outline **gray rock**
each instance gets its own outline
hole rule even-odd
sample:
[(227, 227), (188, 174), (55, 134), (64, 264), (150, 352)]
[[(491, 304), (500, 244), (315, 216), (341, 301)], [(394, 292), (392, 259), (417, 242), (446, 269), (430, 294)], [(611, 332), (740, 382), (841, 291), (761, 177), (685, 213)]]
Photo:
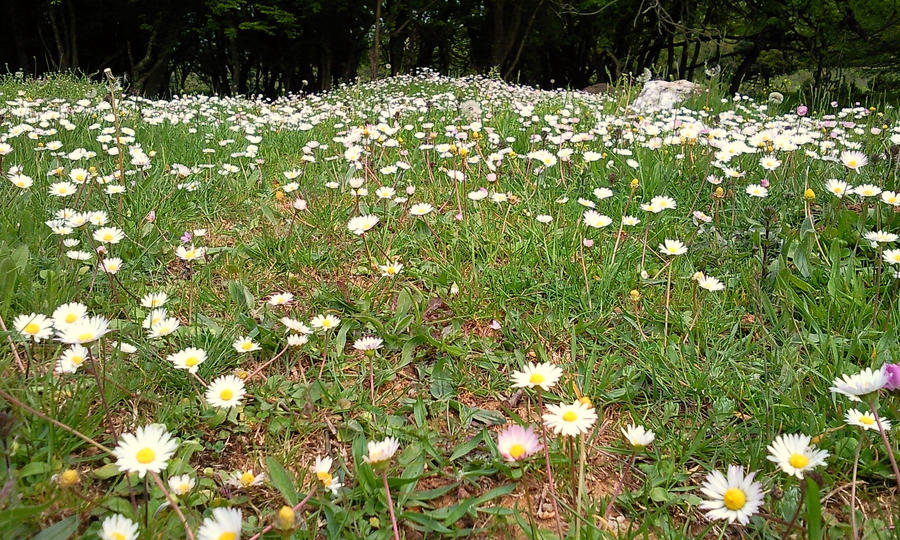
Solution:
[(646, 111), (670, 109), (691, 95), (700, 92), (701, 86), (686, 80), (669, 81), (659, 80), (652, 80), (645, 83), (641, 92), (631, 105), (631, 108), (637, 111)]

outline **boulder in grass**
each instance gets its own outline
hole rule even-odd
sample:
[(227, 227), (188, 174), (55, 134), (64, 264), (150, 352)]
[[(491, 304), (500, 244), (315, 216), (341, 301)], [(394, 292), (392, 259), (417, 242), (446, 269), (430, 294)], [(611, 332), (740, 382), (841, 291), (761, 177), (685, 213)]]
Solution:
[(667, 81), (663, 80), (651, 80), (646, 82), (640, 94), (631, 104), (631, 108), (637, 111), (648, 111), (670, 109), (693, 94), (700, 93), (701, 86), (686, 80)]

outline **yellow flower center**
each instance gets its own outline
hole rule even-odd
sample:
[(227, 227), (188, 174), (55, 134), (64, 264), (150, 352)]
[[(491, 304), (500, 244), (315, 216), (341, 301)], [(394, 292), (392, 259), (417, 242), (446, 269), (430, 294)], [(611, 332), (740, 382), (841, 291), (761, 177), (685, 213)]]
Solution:
[(875, 424), (875, 421), (873, 417), (866, 415), (864, 415), (859, 417), (859, 422), (865, 425), (870, 426)]
[(190, 356), (192, 357), (188, 357), (185, 361), (185, 365), (189, 367), (192, 367), (198, 364), (199, 362), (198, 358), (195, 356)]
[(233, 390), (229, 389), (225, 389), (220, 392), (220, 399), (224, 401), (229, 401), (227, 400), (233, 399), (232, 398), (234, 394)]
[(331, 327), (331, 322), (327, 319), (322, 322), (322, 326), (323, 328), (327, 328)]
[(518, 459), (524, 455), (526, 451), (523, 445), (517, 443), (510, 446), (508, 453), (514, 459)]
[(70, 486), (76, 484), (79, 480), (79, 475), (77, 471), (72, 469), (67, 469), (60, 474), (59, 479), (60, 484), (64, 486)]
[(857, 164), (857, 161), (854, 159), (850, 159), (849, 161), (848, 159), (847, 165), (851, 168), (855, 168)]
[(180, 494), (184, 494), (185, 493), (190, 489), (190, 485), (186, 482), (182, 482), (179, 486), (179, 490)]
[(726, 490), (723, 496), (723, 502), (726, 508), (733, 511), (737, 511), (744, 507), (746, 500), (746, 495), (741, 489), (735, 488), (731, 488)]
[(562, 419), (567, 422), (573, 422), (577, 419), (577, 415), (575, 412), (571, 411), (567, 411), (562, 415)]
[[(242, 474), (240, 478), (240, 482), (245, 486), (249, 486), (254, 481), (255, 477), (252, 472), (247, 471)], [(230, 391), (228, 391), (230, 395)]]
[(126, 536), (122, 533), (117, 531), (112, 533), (112, 537), (116, 540), (125, 540)]
[(85, 342), (90, 341), (94, 339), (95, 335), (93, 332), (84, 332), (78, 336), (78, 340), (82, 342)]
[(238, 537), (237, 536), (234, 532), (230, 531), (226, 531), (222, 533), (221, 533), (218, 538), (217, 540), (234, 540)]
[(33, 335), (37, 334), (40, 330), (40, 326), (36, 323), (34, 322), (30, 322), (25, 326), (24, 331), (29, 334)]
[(536, 385), (543, 383), (545, 381), (545, 377), (542, 374), (538, 373), (532, 373), (532, 374), (529, 379), (529, 383)]
[(322, 483), (326, 487), (330, 486), (333, 478), (331, 474), (327, 472), (317, 472), (317, 477)]
[(81, 363), (83, 363), (84, 359), (82, 356), (72, 356), (71, 358), (71, 362), (76, 366), (80, 366)]
[(387, 270), (387, 272), (389, 275), (393, 275), (397, 272), (396, 271), (393, 267), (389, 267)]
[(104, 241), (112, 241), (114, 237), (113, 237), (112, 233), (106, 232), (103, 237)]
[(185, 252), (185, 259), (191, 259), (195, 257), (196, 253), (197, 252), (193, 249), (192, 249)]
[(242, 350), (246, 351), (250, 351), (253, 347), (253, 343), (250, 341), (246, 341), (241, 344), (241, 346)]
[(70, 324), (75, 322), (77, 319), (77, 315), (73, 313), (68, 313), (65, 318), (65, 322)]
[(150, 463), (155, 460), (155, 454), (153, 450), (149, 447), (145, 447), (138, 451), (136, 456), (137, 461), (141, 464), (146, 464)]
[(795, 453), (790, 456), (788, 461), (791, 466), (798, 469), (801, 469), (807, 466), (810, 460), (804, 455), (799, 453)]

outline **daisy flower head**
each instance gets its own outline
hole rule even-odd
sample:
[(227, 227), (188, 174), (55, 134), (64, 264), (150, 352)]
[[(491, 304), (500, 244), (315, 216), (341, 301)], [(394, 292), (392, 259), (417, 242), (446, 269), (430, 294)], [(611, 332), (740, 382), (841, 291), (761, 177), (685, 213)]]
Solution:
[(779, 435), (767, 448), (769, 454), (766, 459), (778, 465), (784, 473), (803, 479), (805, 472), (826, 464), (825, 460), (830, 454), (824, 450), (817, 450), (815, 446), (810, 444), (811, 439), (808, 435), (797, 434)]
[(293, 347), (297, 347), (302, 346), (308, 343), (309, 337), (305, 334), (289, 334), (287, 338), (287, 345)]
[(146, 426), (138, 428), (135, 434), (128, 433), (123, 435), (113, 452), (113, 456), (117, 458), (116, 464), (121, 472), (137, 473), (142, 479), (148, 471), (157, 473), (166, 467), (167, 462), (177, 449), (177, 444), (163, 425), (157, 424), (151, 424)]
[(168, 295), (164, 292), (158, 292), (156, 293), (148, 293), (142, 297), (141, 302), (141, 306), (147, 308), (157, 308), (163, 306), (168, 300)]
[(374, 354), (374, 351), (381, 348), (383, 344), (383, 339), (373, 336), (366, 336), (358, 339), (353, 343), (353, 348), (359, 351), (362, 351), (367, 354)]
[(543, 414), (544, 423), (557, 434), (561, 434), (565, 436), (576, 436), (586, 432), (593, 426), (597, 419), (597, 415), (595, 409), (587, 403), (585, 403), (580, 400), (576, 400), (572, 404), (564, 405), (555, 405), (551, 404), (547, 405), (548, 412)]
[(612, 219), (593, 210), (586, 210), (583, 215), (583, 220), (586, 225), (593, 228), (602, 228), (612, 224)]
[(245, 353), (260, 350), (260, 345), (252, 340), (249, 336), (241, 336), (234, 341), (232, 345), (235, 350), (239, 353)]
[(772, 155), (767, 155), (760, 159), (759, 163), (762, 168), (766, 170), (775, 170), (781, 165), (781, 161)]
[(63, 343), (70, 344), (83, 344), (92, 342), (99, 339), (109, 332), (108, 321), (104, 317), (98, 316), (85, 317), (73, 324), (58, 330), (57, 339)]
[(705, 275), (701, 275), (697, 280), (698, 286), (708, 291), (713, 292), (720, 291), (724, 289), (724, 285), (721, 281), (716, 278)]
[(859, 172), (860, 168), (868, 164), (868, 158), (864, 153), (857, 151), (848, 151), (846, 150), (841, 153), (840, 158), (841, 162), (849, 169)]
[(80, 303), (76, 302), (72, 302), (61, 305), (55, 309), (51, 316), (53, 320), (53, 326), (58, 329), (66, 327), (79, 321), (87, 316), (87, 307)]
[(622, 218), (622, 224), (625, 226), (634, 226), (638, 225), (641, 221), (640, 219), (634, 216), (627, 215)]
[(101, 524), (100, 538), (103, 540), (135, 540), (138, 535), (138, 525), (128, 518), (119, 514), (114, 514), (105, 518)]
[(751, 472), (745, 476), (743, 466), (730, 465), (727, 472), (727, 477), (718, 471), (713, 471), (707, 475), (706, 479), (702, 485), (701, 490), (708, 499), (700, 504), (700, 508), (708, 510), (707, 517), (711, 520), (727, 520), (730, 524), (736, 521), (744, 525), (748, 523), (751, 516), (757, 512), (762, 503), (764, 494), (761, 483), (754, 481), (755, 472)]
[(400, 274), (404, 266), (404, 265), (400, 263), (395, 261), (384, 265), (379, 265), (379, 269), (382, 277), (394, 277)]
[(399, 441), (393, 437), (388, 437), (381, 441), (369, 441), (367, 444), (368, 455), (364, 456), (364, 462), (375, 467), (387, 465), (399, 448)]
[(409, 213), (414, 216), (423, 216), (428, 214), (434, 210), (434, 208), (431, 204), (423, 202), (424, 203), (416, 203), (410, 207)]
[(889, 420), (880, 418), (876, 420), (875, 416), (868, 412), (850, 408), (845, 414), (845, 422), (849, 425), (853, 425), (861, 428), (865, 430), (878, 430), (878, 422), (880, 421), (882, 427), (887, 433), (891, 428), (891, 424)]
[(188, 247), (180, 244), (176, 249), (176, 255), (179, 259), (190, 262), (203, 258), (205, 254), (205, 248), (201, 247), (196, 247), (192, 244)]
[(512, 462), (522, 460), (527, 458), (541, 450), (543, 447), (540, 443), (532, 427), (526, 429), (519, 425), (511, 425), (498, 434), (497, 448), (501, 455), (508, 461)]
[(291, 331), (296, 332), (302, 334), (310, 334), (312, 331), (308, 326), (300, 321), (294, 319), (289, 317), (282, 317), (280, 320), (285, 327)]
[(640, 450), (650, 445), (655, 439), (654, 431), (646, 430), (643, 426), (631, 424), (621, 430), (624, 436), (635, 450)]
[(149, 338), (153, 339), (167, 336), (175, 332), (180, 327), (180, 322), (177, 318), (171, 317), (166, 317), (152, 324), (150, 328)]
[(853, 188), (853, 192), (859, 196), (864, 198), (875, 197), (881, 194), (882, 190), (879, 187), (872, 184), (862, 184)]
[(289, 303), (293, 300), (293, 294), (289, 292), (282, 292), (280, 293), (276, 293), (271, 296), (268, 301), (268, 304), (274, 306), (285, 305)]
[(335, 480), (330, 471), (333, 464), (333, 458), (317, 456), (314, 464), (311, 468), (312, 472), (316, 475), (317, 479), (321, 482), (324, 488), (330, 491), (332, 495), (336, 495), (343, 484)]
[(142, 327), (149, 330), (156, 324), (163, 320), (168, 316), (168, 311), (164, 308), (161, 307), (152, 309), (144, 319), (142, 323)]
[(856, 374), (852, 375), (844, 375), (833, 380), (832, 387), (828, 388), (832, 392), (845, 395), (852, 401), (861, 401), (859, 396), (864, 396), (880, 390), (887, 382), (885, 374), (883, 369), (872, 370), (871, 368), (867, 368)]
[(752, 197), (763, 198), (768, 197), (768, 189), (760, 184), (750, 184), (745, 189), (746, 194)]
[(173, 363), (176, 368), (186, 370), (190, 373), (196, 373), (200, 364), (204, 362), (207, 358), (207, 352), (203, 349), (190, 347), (167, 356), (167, 360)]
[(686, 247), (680, 240), (671, 240), (667, 238), (664, 243), (659, 245), (659, 250), (663, 255), (674, 256), (682, 255), (688, 251)]
[(124, 231), (115, 227), (103, 227), (94, 231), (93, 236), (94, 240), (103, 244), (118, 244), (124, 237)]
[(547, 224), (552, 223), (553, 219), (551, 215), (544, 214), (540, 214), (535, 217), (535, 218), (538, 222), (543, 224)]
[(103, 271), (110, 274), (115, 274), (121, 269), (122, 265), (122, 259), (117, 257), (112, 257), (110, 258), (106, 258), (102, 260), (101, 265)]
[(57, 363), (55, 370), (58, 373), (75, 373), (88, 357), (88, 350), (83, 346), (79, 344), (75, 344), (64, 351)]
[(239, 405), (245, 393), (245, 386), (243, 380), (233, 375), (223, 375), (212, 381), (207, 388), (205, 395), (206, 400), (209, 405), (219, 408), (228, 408)]
[(898, 235), (894, 233), (891, 233), (881, 230), (877, 231), (870, 231), (864, 234), (864, 238), (874, 245), (881, 243), (889, 243), (894, 242), (898, 239)]
[(182, 496), (188, 493), (195, 487), (196, 483), (195, 479), (188, 474), (181, 474), (183, 475), (173, 476), (168, 479), (169, 488), (178, 496)]
[(562, 369), (554, 364), (547, 362), (538, 364), (530, 362), (524, 366), (522, 370), (513, 372), (511, 376), (513, 388), (533, 388), (537, 386), (546, 391), (551, 389), (555, 385), (562, 375)]
[(266, 479), (265, 473), (254, 474), (253, 470), (244, 470), (246, 471), (237, 470), (229, 474), (226, 480), (226, 484), (239, 488), (247, 488), (262, 485)]
[(43, 339), (47, 339), (52, 335), (53, 329), (53, 321), (49, 318), (42, 314), (32, 313), (28, 315), (22, 314), (16, 317), (13, 322), (14, 327), (23, 337), (39, 342)]
[(205, 518), (197, 532), (197, 540), (239, 540), (241, 531), (242, 517), (242, 513), (240, 509), (236, 509), (223, 507), (217, 507), (212, 510), (212, 516)]
[(830, 192), (836, 197), (841, 198), (850, 191), (851, 188), (849, 187), (848, 183), (837, 179), (829, 179), (825, 185), (825, 189)]
[(364, 215), (360, 216), (357, 216), (350, 219), (347, 226), (350, 231), (351, 232), (356, 235), (361, 235), (370, 230), (379, 222), (379, 218), (374, 215)]
[(654, 213), (659, 213), (665, 210), (669, 209), (673, 210), (677, 208), (677, 203), (673, 198), (666, 196), (655, 196), (651, 198), (650, 205), (650, 210)]
[(341, 321), (336, 316), (329, 314), (324, 315), (317, 315), (311, 320), (310, 324), (314, 329), (328, 331), (337, 328)]
[(889, 249), (882, 252), (882, 258), (886, 263), (894, 265), (900, 264), (900, 249)]

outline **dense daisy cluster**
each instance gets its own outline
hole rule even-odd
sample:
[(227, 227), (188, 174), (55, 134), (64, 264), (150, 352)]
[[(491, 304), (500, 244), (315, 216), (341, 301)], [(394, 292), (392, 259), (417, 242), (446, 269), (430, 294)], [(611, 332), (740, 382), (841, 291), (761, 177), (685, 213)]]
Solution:
[[(49, 372), (55, 384), (107, 385), (107, 367), (142, 372), (150, 365), (171, 375), (178, 401), (214, 426), (240, 424), (244, 407), (291, 407), (328, 392), (326, 376), (367, 379), (369, 405), (388, 407), (379, 391), (394, 374), (393, 361), (423, 343), (437, 343), (455, 330), (450, 326), (414, 338), (408, 330), (461, 296), (477, 304), (486, 292), (472, 286), (491, 233), (518, 250), (533, 251), (582, 299), (588, 315), (598, 306), (608, 314), (610, 279), (621, 281), (631, 291), (614, 314), (632, 324), (636, 341), (658, 341), (667, 353), (703, 325), (702, 308), (737, 289), (743, 303), (756, 293), (739, 279), (740, 266), (761, 264), (760, 282), (791, 264), (803, 278), (815, 256), (823, 268), (838, 268), (843, 251), (852, 251), (869, 271), (873, 303), (893, 311), (900, 269), (897, 225), (900, 122), (859, 104), (811, 115), (807, 107), (783, 110), (736, 95), (720, 101), (704, 95), (691, 105), (639, 115), (612, 96), (536, 90), (481, 77), (449, 79), (427, 72), (354, 87), (345, 85), (328, 94), (271, 99), (188, 96), (167, 100), (124, 98), (45, 99), (21, 93), (0, 104), (0, 169), (5, 174), (4, 201), (40, 262), (44, 285), (56, 274), (70, 276), (64, 304), (20, 297), (3, 313), (13, 315), (10, 342), (27, 385)], [(583, 474), (585, 456), (597, 456), (594, 435), (601, 413), (580, 389), (588, 376), (550, 362), (528, 362), (510, 373), (511, 388), (527, 391), (529, 412), (497, 433), (494, 458), (524, 471), (541, 452), (554, 506), (553, 456), (576, 447)], [(108, 456), (118, 471), (158, 485), (174, 508), (202, 485), (233, 499), (280, 482), (257, 465), (225, 466), (203, 479), (176, 463), (189, 427), (157, 424), (151, 411), (129, 411), (124, 434), (111, 424), (117, 443)], [(769, 441), (765, 458), (773, 464), (772, 474), (743, 465), (705, 463), (706, 477), (690, 477), (707, 517), (747, 526), (767, 505), (767, 492), (781, 485), (776, 470), (799, 482), (827, 465), (839, 434), (794, 433), (795, 427)], [(900, 368), (880, 357), (875, 366), (835, 378), (830, 391), (855, 405), (837, 415), (847, 425), (879, 437), (897, 475), (888, 409), (875, 400), (900, 388)], [(343, 302), (326, 302), (294, 278), (317, 276), (316, 252), (325, 248), (346, 253), (354, 268), (338, 280), (374, 291), (359, 308), (342, 288)], [(402, 443), (398, 426), (379, 425), (392, 436), (356, 447), (357, 461), (381, 476), (395, 533), (398, 529), (387, 472)], [(352, 480), (345, 447), (305, 465), (310, 486), (339, 501)], [(281, 262), (241, 240), (245, 229), (272, 227), (271, 233), (311, 262), (286, 276), (268, 273)], [(198, 538), (240, 538), (243, 510), (219, 504), (194, 524)], [(651, 461), (650, 444), (664, 448), (653, 431), (635, 423), (620, 426), (630, 460), (607, 507), (607, 517), (636, 458)], [(237, 185), (261, 215), (217, 217), (215, 198)], [(266, 376), (281, 367), (305, 385), (287, 401), (267, 398)], [(113, 513), (96, 525), (101, 538), (136, 539), (140, 527), (129, 517)], [(465, 327), (471, 334), (503, 335), (508, 323), (502, 313)], [(190, 148), (166, 148), (152, 135), (167, 128), (194, 141)], [(245, 266), (258, 273), (260, 299), (230, 275)], [(411, 290), (425, 290), (433, 299), (413, 316)], [(79, 485), (78, 472), (68, 469), (55, 477), (60, 488)], [(305, 500), (277, 516), (290, 530)], [(736, 245), (756, 256), (729, 261), (725, 249)], [(448, 272), (441, 266), (462, 259), (466, 271)], [(383, 324), (394, 312), (403, 312), (402, 324)], [(835, 231), (852, 220), (853, 237)], [(278, 155), (286, 136), (293, 154)], [(750, 319), (735, 317), (732, 334)], [(782, 223), (771, 216), (786, 206)], [(786, 254), (765, 258), (782, 245)]]

